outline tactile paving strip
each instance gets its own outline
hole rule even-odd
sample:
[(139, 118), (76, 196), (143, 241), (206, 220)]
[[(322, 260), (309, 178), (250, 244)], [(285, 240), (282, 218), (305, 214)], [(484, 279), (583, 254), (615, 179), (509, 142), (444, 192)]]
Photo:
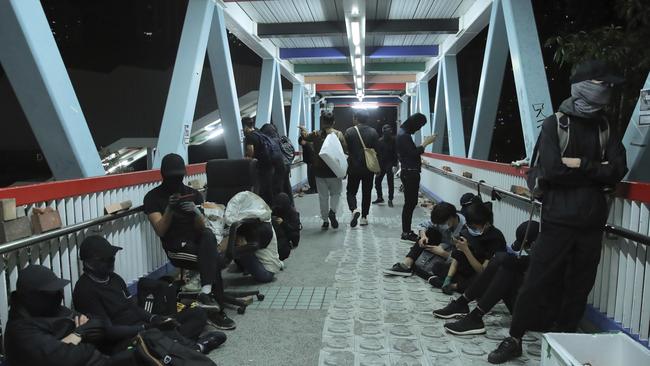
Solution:
[(271, 309), (294, 310), (314, 310), (327, 309), (336, 297), (337, 289), (332, 287), (265, 287), (259, 291), (266, 296), (264, 301), (254, 301), (247, 309)]

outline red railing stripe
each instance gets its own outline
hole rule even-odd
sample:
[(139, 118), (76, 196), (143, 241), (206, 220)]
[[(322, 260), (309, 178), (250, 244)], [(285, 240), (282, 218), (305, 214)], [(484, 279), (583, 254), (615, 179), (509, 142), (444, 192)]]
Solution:
[[(22, 205), (59, 199), (132, 186), (142, 184), (161, 181), (160, 170), (149, 170), (138, 172), (110, 175), (97, 177), (42, 183), (0, 189), (0, 198), (16, 198), (16, 205)], [(188, 176), (205, 172), (205, 163), (187, 165)]]
[[(427, 157), (439, 160), (447, 161), (462, 165), (498, 172), (509, 175), (526, 178), (527, 168), (517, 168), (508, 164), (472, 159), (456, 157), (441, 154), (431, 153), (423, 154)], [(650, 183), (630, 182), (625, 181), (619, 184), (617, 188), (617, 197), (645, 203), (650, 203)], [(462, 172), (455, 172), (461, 175)]]

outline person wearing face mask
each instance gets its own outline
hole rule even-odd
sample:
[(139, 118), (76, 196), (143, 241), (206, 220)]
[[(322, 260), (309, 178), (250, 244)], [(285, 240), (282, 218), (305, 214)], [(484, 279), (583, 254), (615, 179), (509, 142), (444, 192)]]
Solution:
[(387, 124), (382, 127), (382, 136), (378, 142), (377, 154), (381, 169), (380, 173), (375, 176), (375, 187), (377, 194), (377, 199), (371, 203), (376, 204), (384, 203), (382, 188), (382, 183), (384, 176), (386, 176), (388, 187), (388, 206), (393, 208), (394, 186), (394, 182), (393, 167), (397, 165), (397, 155), (395, 138), (393, 132), (393, 128)]
[(500, 230), (491, 225), (492, 219), (492, 213), (483, 202), (477, 202), (470, 205), (467, 210), (467, 223), (458, 236), (452, 239), (454, 246), (450, 255), (453, 260), (444, 268), (439, 268), (439, 272), (428, 280), (431, 285), (442, 289), (445, 294), (451, 294), (455, 291), (463, 292), (487, 266), (495, 253), (506, 251), (506, 244), (504, 236)]
[[(538, 142), (538, 160), (536, 165), (542, 173), (543, 203), (541, 216), (542, 228), (536, 249), (531, 258), (527, 276), (518, 296), (508, 337), (488, 357), (489, 362), (498, 364), (522, 356), (521, 337), (530, 329), (540, 311), (550, 297), (549, 293), (563, 284), (557, 330), (561, 332), (575, 332), (583, 314), (588, 295), (594, 283), (601, 252), (603, 230), (608, 217), (607, 190), (613, 188), (627, 173), (626, 153), (615, 128), (608, 123), (604, 111), (611, 101), (612, 87), (623, 82), (604, 61), (590, 60), (577, 65), (571, 77), (571, 97), (562, 102), (558, 113), (544, 120)], [(565, 146), (559, 146), (559, 126), (568, 136)], [(601, 138), (607, 129), (608, 139)]]
[[(442, 202), (435, 205), (432, 209), (429, 222), (422, 224), (419, 233), (419, 239), (412, 247), (402, 262), (397, 263), (389, 269), (383, 270), (384, 275), (407, 276), (411, 276), (413, 272), (414, 263), (422, 254), (425, 250), (441, 258), (440, 264), (451, 262), (450, 252), (453, 246), (453, 238), (459, 235), (466, 222), (464, 216), (456, 211), (456, 206), (446, 202)], [(437, 232), (441, 239), (437, 240), (432, 240), (432, 232)], [(425, 279), (431, 276), (415, 272), (421, 276), (426, 276)]]
[(221, 332), (209, 332), (200, 336), (207, 323), (207, 314), (205, 310), (199, 307), (186, 309), (172, 317), (154, 315), (138, 307), (130, 294), (123, 278), (114, 272), (115, 254), (123, 248), (111, 245), (104, 237), (94, 235), (85, 238), (80, 247), (79, 256), (83, 263), (83, 274), (76, 283), (73, 293), (73, 302), (77, 310), (95, 318), (102, 319), (106, 327), (105, 338), (103, 344), (102, 351), (109, 353), (124, 349), (127, 343), (141, 331), (152, 328), (160, 329), (164, 334), (182, 344), (206, 354), (225, 342), (226, 336)]
[(182, 183), (186, 173), (185, 162), (181, 156), (171, 153), (162, 158), (161, 166), (162, 184), (152, 190), (145, 195), (143, 204), (145, 213), (156, 233), (161, 239), (163, 247), (172, 263), (182, 268), (197, 268), (200, 276), (201, 288), (197, 298), (200, 306), (210, 310), (211, 321), (222, 329), (234, 329), (235, 325), (233, 321), (227, 317), (218, 300), (223, 293), (223, 285), (220, 271), (225, 265), (225, 260), (223, 255), (219, 253), (217, 240), (212, 231), (206, 228), (205, 219), (199, 208), (203, 201), (202, 195), (196, 190)]
[(4, 339), (8, 364), (16, 366), (33, 365), (66, 366), (100, 366), (137, 365), (141, 364), (133, 351), (125, 350), (109, 357), (101, 353), (95, 345), (103, 340), (105, 327), (100, 319), (89, 319), (84, 315), (78, 314), (62, 305), (63, 290), (71, 281), (58, 278), (50, 269), (39, 265), (30, 265), (18, 272), (16, 289), (11, 295), (9, 316)]

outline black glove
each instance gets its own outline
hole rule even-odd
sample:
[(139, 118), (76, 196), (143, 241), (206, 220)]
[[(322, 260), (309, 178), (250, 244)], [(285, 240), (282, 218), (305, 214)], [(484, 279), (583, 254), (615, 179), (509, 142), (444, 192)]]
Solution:
[(196, 213), (197, 209), (196, 204), (195, 206), (194, 202), (189, 201), (185, 201), (178, 204), (178, 209), (182, 212), (186, 214), (189, 214)]
[(88, 320), (85, 324), (78, 326), (74, 331), (83, 341), (93, 343), (101, 341), (104, 337), (105, 329), (105, 325), (103, 321), (99, 319), (94, 318)]
[(153, 315), (149, 324), (145, 325), (145, 329), (156, 328), (160, 330), (165, 331), (173, 330), (180, 327), (180, 323), (176, 319), (169, 317), (157, 315)]
[(170, 195), (168, 199), (168, 207), (174, 209), (172, 208), (176, 208), (179, 204), (180, 203), (179, 196), (178, 194), (172, 194), (174, 195)]

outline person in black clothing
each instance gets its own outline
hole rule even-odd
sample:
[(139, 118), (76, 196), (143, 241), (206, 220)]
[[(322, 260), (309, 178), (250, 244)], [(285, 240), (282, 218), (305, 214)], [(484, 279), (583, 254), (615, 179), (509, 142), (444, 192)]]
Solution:
[(109, 357), (101, 353), (93, 343), (102, 341), (105, 329), (104, 324), (98, 319), (89, 319), (84, 315), (78, 314), (62, 305), (63, 290), (71, 281), (58, 278), (50, 269), (39, 265), (30, 265), (19, 271), (15, 290), (11, 295), (9, 317), (5, 334), (5, 349), (8, 363), (13, 366), (41, 365), (56, 366), (126, 366), (142, 364), (132, 350), (125, 350)]
[[(348, 128), (345, 133), (345, 139), (349, 154), (348, 161), (347, 199), (349, 208), (352, 213), (351, 227), (356, 227), (359, 222), (359, 217), (361, 216), (360, 224), (363, 226), (368, 225), (367, 216), (368, 216), (371, 202), (371, 194), (374, 174), (368, 170), (365, 160), (364, 143), (366, 148), (377, 149), (378, 135), (375, 129), (367, 125), (369, 118), (367, 110), (359, 110), (355, 112), (354, 121), (355, 126)], [(357, 207), (357, 199), (356, 197), (360, 184), (362, 188), (362, 208), (360, 213)]]
[(482, 201), (480, 200), (482, 199), (473, 193), (468, 192), (468, 193), (463, 194), (460, 199), (460, 204), (461, 208), (460, 210), (461, 214), (465, 216), (467, 212), (467, 208), (473, 203)]
[(397, 155), (395, 139), (392, 127), (387, 124), (382, 127), (382, 137), (379, 139), (377, 152), (381, 170), (380, 174), (376, 175), (375, 180), (375, 187), (377, 194), (377, 199), (371, 203), (376, 204), (384, 203), (382, 188), (382, 183), (384, 176), (386, 176), (388, 185), (388, 206), (393, 208), (394, 186), (394, 180), (393, 167), (397, 165)]
[(300, 231), (302, 227), (299, 214), (291, 204), (288, 196), (284, 193), (280, 193), (275, 199), (274, 205), (272, 211), (273, 221), (273, 228), (276, 234), (279, 259), (282, 261), (289, 257), (291, 250), (299, 245), (300, 237)]
[(476, 278), (488, 265), (495, 253), (506, 251), (506, 245), (505, 238), (500, 230), (491, 225), (492, 219), (492, 214), (483, 202), (476, 202), (469, 206), (467, 211), (466, 226), (460, 233), (458, 237), (453, 239), (454, 248), (451, 252), (452, 261), (448, 265), (439, 267), (439, 272), (428, 281), (432, 286), (441, 288), (445, 294), (451, 294), (455, 291), (462, 292), (469, 287)]
[(259, 191), (259, 195), (268, 205), (272, 204), (273, 199), (275, 166), (271, 153), (264, 144), (262, 134), (255, 126), (255, 119), (249, 117), (245, 117), (241, 119), (244, 132), (244, 152), (246, 158), (257, 160), (257, 168)]
[[(284, 192), (289, 197), (291, 206), (294, 204), (290, 180), (290, 162), (285, 161), (284, 156), (274, 156), (272, 161), (274, 170), (273, 175), (273, 193), (274, 197), (279, 194)], [(281, 145), (280, 136), (275, 125), (267, 123), (260, 128), (260, 132), (269, 137), (273, 143), (277, 145), (277, 149), (281, 151)]]
[[(608, 216), (607, 189), (615, 186), (627, 173), (626, 153), (615, 128), (609, 127), (603, 111), (610, 102), (613, 86), (624, 81), (613, 73), (605, 62), (591, 60), (579, 64), (571, 77), (571, 97), (560, 104), (559, 113), (544, 120), (538, 142), (539, 155), (537, 164), (542, 171), (543, 203), (541, 216), (542, 230), (516, 303), (509, 335), (488, 357), (490, 363), (502, 363), (522, 355), (521, 340), (526, 330), (531, 328), (542, 308), (548, 301), (550, 291), (564, 283), (559, 314), (556, 325), (559, 332), (574, 332), (583, 314), (588, 295), (594, 283), (601, 252), (603, 230)], [(567, 127), (568, 146), (559, 146), (558, 121)], [(609, 137), (604, 147), (600, 142), (600, 130), (609, 128)]]
[(202, 307), (218, 310), (212, 319), (216, 323), (225, 329), (234, 329), (234, 322), (227, 317), (218, 301), (219, 297), (223, 294), (223, 286), (220, 270), (225, 267), (225, 257), (220, 254), (216, 237), (205, 225), (205, 219), (198, 207), (203, 203), (203, 196), (194, 189), (183, 184), (183, 178), (186, 173), (185, 164), (182, 157), (176, 154), (168, 154), (163, 158), (161, 166), (162, 184), (148, 192), (144, 198), (144, 211), (157, 234), (161, 239), (163, 247), (172, 263), (181, 268), (192, 269), (197, 268), (200, 275), (202, 287), (197, 299)]
[(106, 327), (104, 346), (102, 350), (111, 353), (125, 348), (125, 344), (131, 341), (140, 331), (152, 328), (157, 328), (164, 332), (167, 336), (186, 346), (207, 354), (225, 341), (227, 337), (221, 332), (210, 332), (200, 337), (207, 322), (207, 313), (200, 307), (186, 309), (172, 317), (154, 315), (138, 307), (130, 294), (123, 278), (114, 272), (115, 254), (123, 248), (111, 245), (104, 237), (94, 235), (85, 238), (80, 247), (79, 256), (83, 263), (84, 272), (75, 285), (73, 293), (73, 300), (76, 310), (80, 311), (89, 316), (103, 320)]
[[(535, 221), (525, 221), (519, 225), (516, 231), (516, 241), (511, 245), (511, 249), (518, 254), (499, 252), (493, 257), (485, 269), (471, 285), (467, 288), (463, 294), (444, 308), (433, 311), (434, 316), (445, 319), (463, 316), (460, 320), (445, 324), (445, 328), (448, 332), (458, 335), (481, 334), (485, 333), (485, 326), (482, 319), (501, 299), (512, 314), (518, 292), (529, 263), (529, 253), (532, 249), (539, 232), (539, 223)], [(478, 299), (476, 308), (470, 312), (468, 303)]]
[(421, 113), (417, 113), (412, 115), (403, 123), (398, 131), (396, 139), (396, 145), (398, 157), (401, 167), (400, 177), (402, 182), (405, 200), (402, 212), (402, 229), (401, 240), (407, 242), (416, 242), (419, 238), (417, 234), (412, 231), (411, 227), (413, 212), (417, 205), (420, 180), (421, 164), (421, 156), (424, 152), (425, 147), (435, 141), (436, 135), (425, 137), (422, 145), (418, 147), (415, 146), (412, 136), (424, 126), (427, 120), (425, 116)]
[(314, 165), (314, 163), (318, 156), (316, 151), (312, 142), (306, 141), (300, 134), (299, 139), (299, 143), (302, 147), (303, 151), (303, 161), (307, 166), (307, 172), (309, 189), (303, 193), (307, 194), (313, 194), (318, 193)]

